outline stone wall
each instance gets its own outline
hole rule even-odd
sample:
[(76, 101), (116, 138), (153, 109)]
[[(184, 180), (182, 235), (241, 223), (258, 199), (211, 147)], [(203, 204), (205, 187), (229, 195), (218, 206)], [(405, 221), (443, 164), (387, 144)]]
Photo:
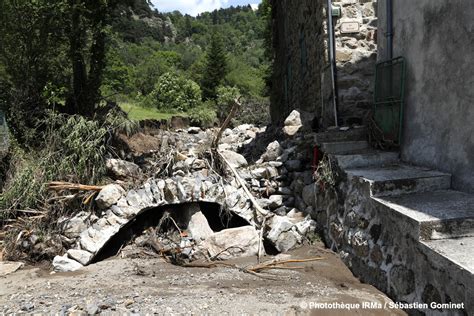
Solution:
[(376, 43), (377, 23), (376, 13), (377, 1), (367, 0), (344, 0), (333, 4), (342, 7), (342, 15), (340, 19), (337, 19), (335, 28), (336, 46), (337, 76), (338, 98), (338, 114), (340, 118), (341, 124), (348, 125), (354, 122), (362, 123), (372, 106), (375, 68), (377, 47)]
[[(421, 0), (417, 1), (402, 0), (393, 2), (393, 56), (404, 56), (407, 63), (405, 110), (402, 143), (402, 158), (413, 163), (427, 166), (453, 174), (453, 188), (474, 193), (474, 170), (472, 162), (474, 155), (474, 106), (474, 69), (471, 58), (474, 47), (474, 2), (459, 0)], [(379, 2), (380, 21), (378, 44), (382, 58), (385, 54), (386, 42), (384, 35), (386, 29), (385, 6), (386, 0)]]
[[(336, 187), (319, 190), (316, 196), (315, 218), (328, 246), (339, 254), (351, 271), (363, 281), (375, 286), (397, 302), (429, 304), (433, 302), (441, 304), (464, 303), (466, 312), (474, 308), (472, 298), (474, 294), (471, 273), (434, 254), (419, 238), (420, 233), (408, 219), (400, 216), (391, 209), (370, 198), (367, 186), (360, 179), (347, 177), (343, 171), (339, 170), (340, 178)], [(468, 315), (462, 310), (416, 308), (406, 310), (411, 315)]]
[[(273, 96), (271, 110), (273, 122), (283, 120), (292, 109), (298, 108), (318, 118), (322, 128), (334, 125), (333, 107), (331, 99), (331, 81), (328, 57), (326, 1), (299, 0), (297, 5), (292, 1), (273, 1), (274, 43), (276, 54), (272, 92)], [(371, 107), (373, 80), (376, 56), (376, 1), (368, 0), (345, 0), (333, 4), (341, 7), (342, 17), (335, 20), (338, 102), (340, 124), (349, 124), (362, 121)], [(347, 31), (348, 23), (358, 28)]]
[(321, 1), (305, 0), (299, 0), (297, 6), (294, 0), (272, 0), (275, 58), (273, 89), (273, 97), (271, 111), (272, 121), (281, 121), (295, 108), (299, 108), (309, 112), (317, 113), (321, 103), (320, 89), (321, 83), (321, 71), (325, 62), (326, 54), (324, 47), (323, 12)]

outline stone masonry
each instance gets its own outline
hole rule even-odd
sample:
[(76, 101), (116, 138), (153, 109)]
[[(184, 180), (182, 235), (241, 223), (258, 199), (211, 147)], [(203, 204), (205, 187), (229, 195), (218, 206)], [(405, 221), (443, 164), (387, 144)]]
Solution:
[[(333, 108), (331, 98), (331, 80), (328, 60), (326, 10), (324, 1), (299, 0), (297, 5), (292, 1), (273, 1), (274, 35), (274, 43), (276, 54), (273, 82), (272, 118), (274, 122), (281, 121), (295, 108), (312, 114), (323, 128), (334, 125)], [(369, 0), (346, 0), (333, 3), (341, 8), (341, 17), (335, 20), (335, 36), (337, 69), (338, 105), (340, 124), (362, 123), (372, 105), (372, 88), (376, 57), (376, 12), (377, 2)]]

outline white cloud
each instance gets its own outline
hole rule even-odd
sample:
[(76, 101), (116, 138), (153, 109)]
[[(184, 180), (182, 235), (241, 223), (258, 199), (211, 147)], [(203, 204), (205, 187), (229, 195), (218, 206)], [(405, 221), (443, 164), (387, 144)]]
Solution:
[(157, 9), (162, 12), (167, 12), (177, 10), (183, 13), (186, 13), (195, 16), (201, 12), (210, 11), (226, 6), (229, 2), (229, 0), (152, 0), (152, 2)]
[(254, 4), (250, 4), (253, 10), (257, 10), (259, 5), (258, 3), (252, 3)]

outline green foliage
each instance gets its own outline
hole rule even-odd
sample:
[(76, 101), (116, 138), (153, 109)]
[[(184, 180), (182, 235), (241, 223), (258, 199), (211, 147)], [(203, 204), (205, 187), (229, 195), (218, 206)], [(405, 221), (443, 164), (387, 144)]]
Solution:
[(129, 119), (133, 121), (139, 121), (147, 119), (162, 120), (170, 119), (173, 116), (178, 115), (182, 116), (186, 116), (186, 113), (170, 113), (166, 111), (159, 111), (158, 109), (149, 107), (144, 107), (132, 102), (124, 102), (119, 105), (128, 115)]
[(217, 87), (222, 84), (224, 79), (228, 72), (227, 58), (226, 53), (224, 49), (223, 41), (221, 37), (217, 32), (213, 32), (210, 43), (206, 58), (205, 70), (203, 76), (201, 84), (203, 93), (204, 100), (215, 99), (217, 98)]
[[(38, 151), (28, 151), (13, 143), (11, 151), (11, 161), (10, 174), (0, 198), (0, 209), (9, 210), (24, 209), (36, 207), (47, 196), (46, 185), (49, 181), (68, 181), (87, 184), (98, 183), (105, 174), (104, 156), (106, 151), (105, 142), (108, 129), (101, 125), (96, 121), (88, 120), (81, 116), (73, 115), (74, 116), (61, 115), (49, 112), (47, 118), (44, 122), (47, 126), (45, 147)], [(1, 216), (7, 217), (7, 213)]]
[(231, 109), (234, 100), (240, 96), (240, 92), (238, 88), (234, 87), (224, 86), (219, 86), (216, 90), (216, 94), (217, 94), (216, 98), (217, 112), (218, 118), (221, 120), (225, 119)]
[(201, 98), (201, 92), (198, 84), (175, 73), (164, 73), (158, 80), (155, 86), (155, 88), (147, 98), (146, 103), (151, 106), (155, 107), (162, 110), (167, 109), (175, 111), (186, 111), (197, 106), (200, 102)]
[(190, 120), (191, 125), (202, 127), (209, 127), (216, 123), (217, 119), (216, 106), (214, 102), (210, 100), (211, 101), (206, 101), (196, 107), (191, 109), (188, 113), (188, 116)]

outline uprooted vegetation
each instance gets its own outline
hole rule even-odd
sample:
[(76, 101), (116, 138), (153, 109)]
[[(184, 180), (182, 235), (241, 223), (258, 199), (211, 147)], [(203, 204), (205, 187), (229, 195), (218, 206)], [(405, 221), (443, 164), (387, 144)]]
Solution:
[[(6, 242), (6, 250), (15, 248), (8, 242), (14, 237), (24, 236), (35, 230), (46, 236), (55, 229), (54, 222), (61, 216), (82, 210), (92, 210), (92, 192), (74, 190), (66, 194), (59, 195), (49, 189), (47, 184), (53, 181), (63, 181), (69, 183), (79, 183), (91, 185), (106, 183), (106, 156), (113, 152), (113, 147), (109, 144), (120, 134), (130, 134), (136, 130), (136, 124), (127, 120), (123, 115), (111, 111), (100, 120), (96, 119), (89, 119), (83, 116), (62, 114), (50, 111), (45, 118), (37, 123), (38, 139), (36, 144), (26, 145), (13, 141), (8, 152), (2, 159), (2, 193), (0, 197), (0, 221), (7, 231)], [(47, 252), (43, 254), (39, 252), (33, 253), (31, 259), (36, 260), (48, 256)]]

